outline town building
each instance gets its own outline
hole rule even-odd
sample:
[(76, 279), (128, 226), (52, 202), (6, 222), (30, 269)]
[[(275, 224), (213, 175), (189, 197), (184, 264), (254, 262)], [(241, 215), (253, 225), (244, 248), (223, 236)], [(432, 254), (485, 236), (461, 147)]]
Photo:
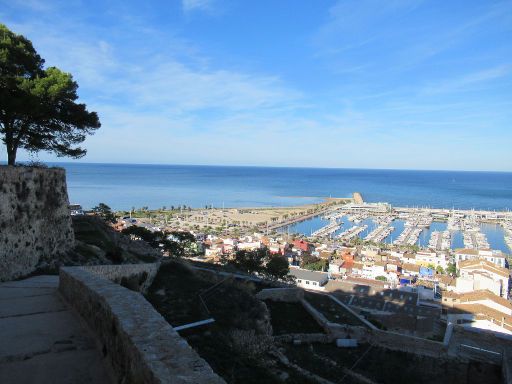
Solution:
[(290, 275), (295, 276), (295, 281), (297, 286), (305, 289), (322, 290), (324, 286), (328, 281), (328, 274), (323, 272), (311, 271), (294, 267), (290, 268)]
[(459, 261), (459, 270), (460, 276), (456, 279), (455, 293), (464, 293), (484, 289), (488, 290), (498, 296), (508, 299), (509, 295), (509, 282), (510, 272), (507, 268), (503, 268), (485, 260), (477, 259)]
[(481, 290), (460, 294), (448, 291), (443, 293), (442, 303), (444, 308), (443, 312), (448, 322), (460, 325), (466, 328), (489, 330), (502, 333), (512, 334), (512, 305), (509, 301), (486, 290)]

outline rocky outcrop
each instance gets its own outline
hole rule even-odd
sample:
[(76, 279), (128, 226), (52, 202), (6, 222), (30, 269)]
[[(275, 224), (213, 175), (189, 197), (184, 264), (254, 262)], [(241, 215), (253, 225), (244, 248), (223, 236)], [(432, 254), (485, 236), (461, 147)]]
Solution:
[(70, 250), (74, 245), (74, 237), (69, 210), (69, 204), (66, 185), (65, 170), (58, 168), (43, 168), (0, 166), (0, 281), (11, 280), (28, 274), (34, 271), (39, 262)]

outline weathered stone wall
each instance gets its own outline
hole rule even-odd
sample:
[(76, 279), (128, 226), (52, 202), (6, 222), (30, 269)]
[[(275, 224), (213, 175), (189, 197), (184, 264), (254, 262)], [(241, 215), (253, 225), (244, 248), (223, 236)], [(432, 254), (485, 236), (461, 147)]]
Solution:
[(111, 281), (134, 291), (146, 293), (148, 288), (150, 287), (159, 269), (160, 263), (146, 263), (144, 264), (105, 265), (85, 266), (81, 268), (95, 275), (106, 278)]
[(269, 289), (264, 289), (257, 293), (256, 298), (263, 300), (269, 300), (281, 302), (297, 302), (301, 301), (304, 297), (304, 290), (297, 288), (267, 288)]
[(69, 204), (66, 185), (65, 170), (58, 168), (41, 168), (0, 166), (0, 281), (10, 280), (28, 274), (33, 271), (38, 263), (45, 258), (49, 259), (59, 253), (63, 253), (74, 247), (74, 235), (69, 210)]
[(297, 343), (324, 343), (322, 344), (332, 343), (334, 339), (329, 335), (322, 333), (311, 333), (309, 334), (289, 334), (274, 336), (274, 340), (281, 342), (285, 342), (290, 343), (292, 342)]
[(65, 298), (81, 315), (98, 338), (103, 347), (103, 352), (117, 377), (117, 382), (127, 384), (144, 383), (148, 384), (165, 383), (181, 384), (204, 383), (220, 384), (225, 383), (211, 368), (188, 344), (151, 305), (142, 295), (112, 282), (105, 276), (109, 276), (115, 280), (121, 278), (124, 270), (127, 278), (144, 270), (150, 275), (154, 267), (148, 264), (141, 264), (136, 267), (129, 265), (93, 267), (61, 267), (59, 291)]
[(440, 342), (425, 339), (398, 333), (380, 330), (371, 330), (371, 342), (374, 344), (388, 349), (413, 353), (419, 355), (428, 356), (438, 358), (448, 358), (446, 347)]

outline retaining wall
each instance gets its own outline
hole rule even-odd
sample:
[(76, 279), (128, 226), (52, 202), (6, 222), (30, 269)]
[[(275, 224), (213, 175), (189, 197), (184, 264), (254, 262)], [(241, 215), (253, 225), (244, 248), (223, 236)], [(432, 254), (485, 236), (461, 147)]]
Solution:
[(160, 263), (147, 263), (145, 264), (135, 264), (113, 265), (101, 265), (78, 267), (93, 274), (107, 279), (131, 290), (146, 293), (148, 288), (150, 287), (159, 269)]
[(156, 383), (226, 383), (211, 368), (165, 320), (140, 293), (128, 289), (109, 280), (107, 276), (115, 280), (129, 279), (135, 276), (145, 276), (146, 280), (140, 281), (139, 288), (143, 288), (156, 270), (153, 264), (126, 265), (93, 267), (61, 267), (59, 290), (69, 304), (75, 308), (96, 334), (102, 346), (103, 353), (110, 364), (120, 383), (126, 384), (145, 383), (151, 384)]
[(66, 252), (74, 247), (74, 235), (70, 216), (65, 174), (65, 170), (58, 168), (40, 168), (5, 166), (0, 166), (0, 281), (10, 280), (30, 274), (42, 260), (49, 259)]
[(297, 288), (270, 288), (268, 289), (264, 289), (257, 293), (256, 297), (260, 300), (270, 300), (280, 302), (298, 302), (304, 298), (304, 290)]
[(276, 336), (275, 335), (274, 340), (281, 342), (285, 342), (292, 343), (290, 342), (307, 343), (322, 343), (326, 344), (328, 343), (332, 343), (334, 339), (328, 335), (321, 333), (314, 333), (312, 334), (288, 334)]
[(371, 342), (376, 345), (392, 350), (403, 351), (420, 355), (438, 358), (448, 358), (447, 352), (445, 347), (442, 343), (425, 339), (393, 332), (385, 331), (376, 329), (370, 331), (371, 335)]

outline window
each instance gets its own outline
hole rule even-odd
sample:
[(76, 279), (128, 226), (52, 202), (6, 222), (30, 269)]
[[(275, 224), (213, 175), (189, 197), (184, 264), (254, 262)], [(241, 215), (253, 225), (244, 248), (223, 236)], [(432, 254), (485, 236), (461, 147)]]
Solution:
[(300, 279), (297, 280), (298, 283), (302, 283), (302, 280)]
[(317, 284), (318, 283), (314, 282), (311, 284), (316, 286)]
[(309, 281), (306, 280), (305, 282), (308, 286), (309, 285)]

